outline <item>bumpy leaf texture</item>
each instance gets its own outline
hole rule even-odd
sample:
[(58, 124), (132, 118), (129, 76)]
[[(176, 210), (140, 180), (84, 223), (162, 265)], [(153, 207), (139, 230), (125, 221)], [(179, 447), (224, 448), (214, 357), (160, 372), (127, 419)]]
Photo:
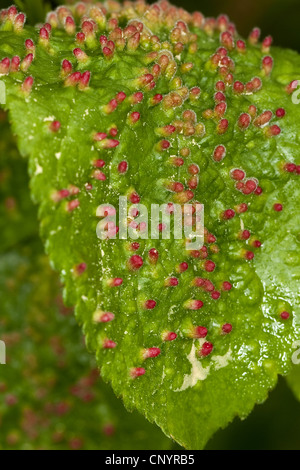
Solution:
[[(48, 16), (46, 25), (37, 29), (23, 26), (24, 18), (12, 10), (3, 12), (1, 18), (0, 46), (1, 74), (7, 88), (7, 105), (22, 154), (30, 156), (32, 194), (39, 204), (43, 238), (53, 264), (62, 274), (66, 287), (66, 301), (76, 304), (76, 316), (86, 336), (89, 349), (95, 352), (103, 376), (123, 398), (127, 408), (137, 408), (181, 444), (189, 448), (202, 448), (216, 429), (223, 427), (237, 415), (245, 418), (256, 403), (263, 402), (276, 383), (278, 374), (287, 374), (291, 366), (292, 344), (299, 335), (299, 171), (299, 108), (292, 100), (300, 70), (300, 60), (297, 53), (272, 47), (270, 36), (259, 43), (259, 29), (254, 29), (246, 41), (241, 39), (226, 16), (206, 20), (199, 12), (191, 14), (163, 2), (151, 6), (139, 1), (122, 5), (111, 2), (94, 5), (80, 3), (71, 8), (62, 7)], [(106, 240), (99, 239), (96, 233), (100, 212), (96, 210), (100, 204), (110, 204), (117, 208), (120, 195), (127, 198), (129, 206), (140, 202), (150, 210), (150, 204), (171, 204), (200, 203), (205, 206), (205, 243), (202, 249), (189, 251), (185, 239), (112, 239), (118, 227), (110, 224)], [(140, 236), (145, 229), (138, 218), (138, 211), (131, 208), (125, 218)]]
[[(1, 185), (0, 202), (1, 208), (6, 207), (8, 197), (17, 202), (14, 208), (21, 202), (28, 202), (20, 211), (16, 211), (19, 217), (11, 218), (11, 212), (2, 214), (0, 238), (1, 253), (0, 258), (0, 340), (6, 343), (6, 365), (0, 365), (0, 449), (133, 449), (168, 449), (171, 443), (159, 430), (136, 413), (129, 414), (99, 377), (94, 359), (85, 351), (84, 340), (76, 325), (72, 309), (64, 308), (58, 276), (50, 268), (37, 234), (36, 210), (24, 189), (29, 186), (25, 162), (19, 155), (8, 129), (4, 115), (0, 127), (1, 144), (0, 167), (5, 178)], [(29, 235), (28, 228), (35, 219), (34, 228)], [(21, 188), (23, 197), (19, 198)], [(2, 253), (5, 246), (6, 253)]]

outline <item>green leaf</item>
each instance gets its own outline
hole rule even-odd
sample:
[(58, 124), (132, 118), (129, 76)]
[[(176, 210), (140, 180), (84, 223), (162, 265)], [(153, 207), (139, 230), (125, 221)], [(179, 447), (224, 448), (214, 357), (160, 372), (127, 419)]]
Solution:
[[(262, 403), (276, 383), (278, 374), (287, 374), (291, 368), (292, 344), (299, 335), (299, 241), (300, 224), (297, 203), (299, 199), (299, 106), (293, 104), (291, 95), (300, 72), (300, 57), (294, 52), (269, 47), (268, 40), (258, 44), (253, 33), (245, 45), (231, 36), (232, 28), (222, 17), (216, 24), (165, 5), (151, 7), (138, 3), (127, 7), (109, 5), (106, 17), (98, 8), (85, 11), (60, 9), (47, 19), (53, 26), (49, 39), (45, 29), (38, 31), (28, 27), (15, 33), (8, 18), (2, 24), (0, 59), (18, 54), (23, 60), (28, 52), (24, 48), (25, 39), (31, 38), (36, 46), (34, 60), (26, 72), (10, 73), (2, 77), (7, 86), (7, 104), (22, 154), (29, 155), (33, 197), (40, 205), (42, 234), (53, 265), (60, 271), (66, 284), (65, 295), (67, 301), (76, 305), (76, 316), (85, 333), (89, 350), (94, 351), (103, 377), (123, 399), (128, 409), (137, 408), (181, 444), (189, 448), (202, 448), (213, 433), (238, 415), (245, 418), (256, 403)], [(98, 239), (96, 231), (99, 220), (97, 209), (101, 204), (110, 204), (117, 208), (120, 195), (130, 202), (139, 200), (150, 211), (151, 204), (199, 202), (205, 207), (205, 247), (200, 250), (187, 250), (185, 240), (137, 240), (139, 245), (132, 245), (132, 240)], [(80, 25), (80, 14), (89, 15), (96, 21), (95, 31), (89, 22)], [(122, 279), (117, 287), (111, 287), (114, 279)], [(85, 33), (85, 42), (79, 45), (82, 37), (74, 34)], [(154, 248), (158, 253), (158, 261), (150, 250)], [(220, 34), (227, 27), (231, 33)]]

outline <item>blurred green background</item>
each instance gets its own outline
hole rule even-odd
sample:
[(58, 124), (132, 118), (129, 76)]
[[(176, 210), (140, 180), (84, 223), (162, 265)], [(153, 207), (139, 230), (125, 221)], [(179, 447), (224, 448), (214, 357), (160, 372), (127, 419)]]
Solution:
[[(208, 444), (207, 449), (234, 450), (245, 449), (290, 450), (300, 450), (300, 405), (286, 385), (285, 379), (280, 378), (277, 389), (270, 393), (270, 398), (265, 404), (257, 406), (249, 418), (242, 423), (238, 418), (224, 431), (220, 430)], [(190, 11), (199, 10), (207, 16), (217, 16), (221, 13), (226, 13), (236, 25), (239, 33), (246, 37), (254, 26), (259, 26), (262, 31), (262, 36), (272, 35), (276, 45), (300, 51), (300, 37), (298, 33), (300, 20), (300, 0), (212, 0), (208, 1), (180, 0), (172, 0), (174, 4), (179, 5)], [(34, 23), (41, 21), (46, 11), (55, 6), (60, 2), (44, 0), (16, 0), (16, 4), (27, 12), (29, 22)], [(0, 0), (0, 9), (9, 6), (13, 1)]]

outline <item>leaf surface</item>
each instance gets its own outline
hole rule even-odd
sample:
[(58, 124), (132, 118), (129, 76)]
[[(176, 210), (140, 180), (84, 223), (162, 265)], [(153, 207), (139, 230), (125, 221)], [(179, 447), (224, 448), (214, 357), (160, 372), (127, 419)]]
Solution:
[[(22, 154), (29, 155), (33, 198), (39, 203), (42, 233), (52, 263), (61, 273), (66, 286), (66, 301), (76, 305), (76, 316), (86, 336), (88, 348), (95, 353), (103, 377), (123, 399), (128, 408), (137, 408), (182, 445), (189, 448), (202, 448), (213, 433), (237, 416), (246, 417), (256, 403), (263, 402), (276, 383), (278, 374), (287, 374), (291, 366), (292, 344), (299, 335), (299, 162), (299, 106), (294, 105), (291, 97), (300, 68), (299, 55), (268, 46), (268, 40), (258, 44), (253, 36), (242, 46), (229, 24), (221, 20), (216, 23), (171, 7), (164, 3), (150, 7), (139, 2), (124, 7), (109, 4), (107, 12), (86, 5), (86, 11), (60, 9), (47, 19), (52, 25), (51, 33), (26, 27), (16, 33), (6, 17), (0, 35), (0, 59), (17, 53), (23, 60), (27, 53), (24, 46), (25, 39), (31, 38), (35, 45), (34, 59), (26, 72), (9, 73), (3, 77), (7, 87), (7, 104)], [(202, 203), (205, 209), (205, 246), (199, 250), (187, 250), (186, 239), (99, 239), (96, 233), (100, 204), (110, 204), (117, 208), (120, 196), (127, 198), (128, 204), (140, 201), (150, 212), (151, 204)], [(138, 225), (133, 212), (128, 212), (130, 223)], [(82, 20), (82, 15), (92, 18), (88, 24)]]

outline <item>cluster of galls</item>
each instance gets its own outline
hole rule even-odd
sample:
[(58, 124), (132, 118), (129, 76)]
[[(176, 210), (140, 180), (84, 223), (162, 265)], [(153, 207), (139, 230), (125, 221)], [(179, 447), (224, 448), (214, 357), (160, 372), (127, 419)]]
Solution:
[[(154, 130), (158, 139), (154, 151), (163, 152), (168, 150), (179, 136), (186, 139), (187, 145), (179, 149), (179, 155), (168, 156), (168, 164), (181, 168), (192, 154), (188, 146), (189, 139), (200, 139), (206, 135), (206, 127), (201, 120), (216, 122), (216, 135), (221, 138), (233, 124), (238, 132), (245, 132), (251, 128), (261, 129), (266, 138), (280, 136), (281, 128), (276, 124), (271, 124), (272, 118), (283, 119), (286, 113), (282, 107), (274, 112), (268, 110), (261, 113), (254, 104), (250, 105), (247, 112), (240, 114), (236, 123), (232, 123), (225, 117), (228, 110), (227, 95), (250, 96), (262, 90), (264, 78), (270, 77), (274, 64), (273, 58), (269, 55), (272, 39), (269, 35), (261, 44), (261, 66), (257, 76), (245, 83), (235, 79), (236, 64), (230, 56), (232, 52), (242, 55), (247, 53), (247, 42), (237, 38), (234, 25), (223, 15), (216, 19), (205, 19), (201, 13), (190, 14), (165, 2), (149, 6), (142, 2), (126, 2), (123, 7), (113, 2), (95, 6), (80, 2), (73, 8), (61, 7), (47, 16), (47, 23), (39, 30), (39, 45), (49, 49), (53, 30), (61, 28), (74, 40), (73, 53), (80, 71), (75, 69), (68, 59), (63, 60), (61, 67), (61, 79), (66, 87), (74, 86), (83, 91), (92, 85), (92, 73), (88, 70), (81, 72), (93, 61), (88, 50), (97, 49), (104, 61), (110, 62), (123, 51), (131, 55), (141, 47), (145, 52), (143, 73), (133, 81), (134, 93), (128, 96), (121, 90), (107, 103), (103, 104), (101, 110), (107, 116), (117, 111), (120, 106), (132, 107), (146, 99), (149, 107), (160, 105), (165, 113), (176, 111), (185, 103), (189, 103), (191, 108), (199, 101), (201, 90), (198, 86), (186, 87), (183, 78), (193, 70), (194, 62), (186, 62), (179, 65), (176, 59), (186, 50), (192, 57), (197, 51), (197, 34), (190, 31), (189, 27), (201, 29), (210, 37), (218, 32), (220, 40), (217, 50), (210, 57), (208, 66), (217, 76), (214, 93), (214, 108), (203, 110), (200, 118), (193, 109), (187, 109), (181, 113), (180, 119), (172, 119), (169, 124)], [(165, 189), (171, 193), (173, 202), (182, 205), (195, 200), (195, 192), (198, 186), (200, 169), (197, 163), (191, 162), (188, 167), (188, 176), (185, 182), (166, 180), (162, 183)], [(215, 236), (206, 229), (203, 249), (189, 252), (189, 258), (200, 260), (200, 270), (212, 274), (217, 266), (209, 257), (209, 253), (214, 254), (219, 252)], [(35, 45), (33, 39), (28, 39), (25, 44), (27, 55), (22, 61), (17, 57), (3, 59), (0, 65), (0, 74), (20, 71), (27, 73), (35, 56)], [(232, 169), (227, 177), (235, 183), (235, 188), (245, 196), (263, 194), (256, 177), (248, 177), (242, 168)], [(118, 129), (115, 124), (107, 129), (95, 130), (91, 139), (99, 151), (112, 150), (119, 146)], [(209, 294), (212, 299), (217, 301), (224, 292), (229, 292), (233, 287), (227, 279), (217, 286), (204, 277), (194, 277), (191, 286)], [(241, 257), (250, 262), (254, 257), (254, 251), (248, 250), (248, 245), (257, 250), (263, 245), (246, 228), (237, 233), (237, 240), (248, 243), (247, 248), (241, 248)], [(80, 202), (77, 196), (81, 189), (71, 186), (54, 193), (52, 197), (56, 202), (73, 197), (65, 206), (69, 213), (79, 207)], [(12, 28), (18, 33), (23, 27), (25, 19), (13, 7), (1, 13), (1, 21), (7, 29)], [(105, 158), (93, 160), (91, 178), (97, 182), (106, 182)], [(220, 221), (224, 223), (247, 211), (250, 207), (244, 202), (220, 213)], [(128, 271), (138, 271), (144, 266), (144, 259), (137, 253), (128, 258)], [(207, 337), (208, 331), (204, 326), (194, 326), (185, 336), (199, 340)], [(212, 160), (218, 164), (225, 159), (227, 151), (225, 144), (221, 143), (212, 151)], [(164, 95), (158, 93), (151, 96), (147, 96), (157, 85), (160, 78), (168, 79), (170, 91)], [(97, 311), (93, 321), (106, 324), (116, 319), (113, 312)], [(161, 352), (160, 348), (153, 347), (141, 351), (141, 360), (158, 357)], [(182, 306), (187, 310), (200, 310), (205, 304), (199, 299), (190, 299)], [(140, 113), (131, 109), (127, 117), (127, 125), (134, 126), (143, 118)], [(209, 356), (213, 349), (212, 343), (204, 342), (199, 351), (199, 357)], [(175, 288), (181, 283), (177, 276), (163, 280), (165, 288)], [(256, 27), (247, 39), (250, 46), (258, 44), (260, 32)], [(175, 341), (178, 333), (171, 331), (162, 331), (161, 341)], [(299, 174), (299, 166), (287, 162), (283, 167), (284, 172)], [(159, 252), (153, 248), (148, 253), (148, 259), (153, 265), (159, 262)], [(27, 77), (21, 87), (27, 95), (33, 87), (33, 77)], [(125, 160), (118, 163), (118, 171), (120, 175), (130, 172), (129, 163)], [(127, 199), (133, 204), (137, 204), (142, 200), (137, 192), (131, 190)], [(118, 288), (123, 284), (123, 279), (117, 277), (108, 281), (109, 287)], [(189, 269), (189, 263), (184, 261), (175, 267), (178, 275)], [(157, 302), (149, 298), (142, 307), (148, 311), (157, 307)], [(113, 349), (118, 345), (113, 340), (105, 338), (102, 345), (106, 349)], [(56, 133), (60, 131), (61, 125), (57, 120), (48, 125), (51, 132)], [(226, 323), (221, 327), (220, 334), (224, 335), (232, 332), (232, 324)], [(76, 275), (82, 275), (88, 268), (84, 262), (75, 268)], [(144, 367), (131, 370), (132, 377), (139, 377), (145, 373)], [(159, 35), (162, 29), (168, 28), (169, 32), (168, 40), (161, 41)], [(285, 88), (290, 95), (299, 84), (294, 81)], [(129, 251), (138, 251), (140, 243), (131, 243)], [(119, 19), (130, 20), (126, 27), (121, 28)], [(279, 213), (284, 207), (278, 202), (273, 209)], [(115, 235), (119, 227), (111, 227), (110, 234)], [(87, 183), (84, 189), (93, 190), (93, 184)], [(290, 316), (284, 311), (280, 317), (285, 320)]]

